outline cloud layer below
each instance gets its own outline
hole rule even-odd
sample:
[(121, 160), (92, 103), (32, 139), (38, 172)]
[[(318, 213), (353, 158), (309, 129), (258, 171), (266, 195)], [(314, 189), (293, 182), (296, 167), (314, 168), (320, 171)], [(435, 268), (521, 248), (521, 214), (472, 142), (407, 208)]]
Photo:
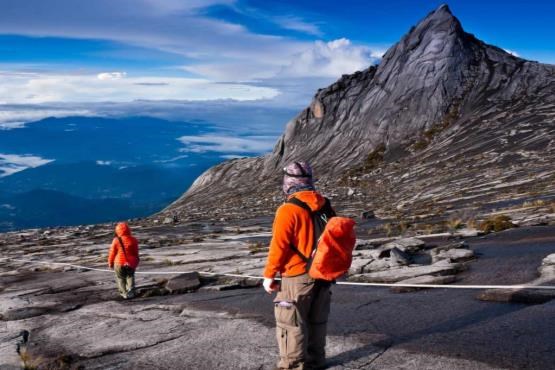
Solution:
[(0, 153), (0, 178), (14, 174), (14, 173), (22, 171), (28, 168), (33, 168), (38, 167), (54, 161), (49, 159), (44, 159), (40, 157), (32, 155), (27, 155), (5, 154)]
[(41, 106), (36, 106), (20, 105), (16, 106), (0, 105), (0, 131), (5, 130), (16, 129), (25, 127), (25, 123), (39, 120), (44, 118), (53, 116), (57, 117), (74, 116), (90, 116), (95, 114), (90, 109), (78, 108), (74, 108), (70, 109), (66, 108), (60, 108)]
[(188, 147), (182, 149), (182, 152), (195, 152), (199, 153), (206, 152), (216, 152), (227, 153), (228, 155), (235, 154), (258, 154), (267, 152), (271, 150), (275, 144), (277, 138), (268, 136), (259, 136), (237, 137), (218, 135), (207, 135), (203, 136), (183, 136), (177, 139)]
[(226, 99), (241, 101), (264, 99), (270, 99), (276, 97), (279, 93), (276, 89), (237, 83), (218, 83), (203, 79), (168, 77), (127, 77), (126, 72), (109, 72), (92, 75), (56, 75), (32, 73), (14, 73), (2, 72), (3, 81), (0, 85), (0, 104), (37, 104), (59, 102), (127, 102), (137, 100), (177, 100), (200, 101)]

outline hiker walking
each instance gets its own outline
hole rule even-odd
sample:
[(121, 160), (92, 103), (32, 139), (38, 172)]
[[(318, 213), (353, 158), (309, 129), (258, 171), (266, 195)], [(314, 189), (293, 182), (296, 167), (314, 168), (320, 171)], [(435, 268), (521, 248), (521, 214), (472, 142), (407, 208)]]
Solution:
[[(273, 226), (272, 236), (267, 263), (264, 272), (264, 289), (269, 293), (278, 291), (274, 300), (277, 336), (280, 355), (277, 367), (281, 369), (316, 369), (325, 367), (325, 352), (326, 334), (331, 294), (329, 281), (311, 278), (307, 272), (310, 267), (310, 258), (317, 241), (318, 233), (314, 226), (313, 213), (318, 212), (323, 218), (330, 218), (336, 215), (328, 200), (315, 190), (312, 177), (312, 169), (307, 162), (294, 162), (284, 168), (283, 190), (288, 200), (277, 209)], [(277, 273), (281, 274), (281, 285), (274, 280)]]
[(108, 257), (108, 262), (109, 268), (115, 270), (116, 281), (119, 293), (125, 299), (129, 299), (135, 297), (135, 283), (134, 274), (139, 262), (138, 242), (131, 234), (128, 224), (124, 222), (119, 222), (115, 228), (115, 236), (111, 245)]

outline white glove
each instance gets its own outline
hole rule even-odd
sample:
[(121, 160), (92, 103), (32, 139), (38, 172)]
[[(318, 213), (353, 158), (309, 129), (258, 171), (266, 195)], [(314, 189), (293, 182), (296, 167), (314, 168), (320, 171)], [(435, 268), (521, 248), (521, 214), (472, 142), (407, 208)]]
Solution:
[(264, 288), (269, 295), (277, 290), (277, 286), (278, 284), (273, 280), (275, 279), (268, 278), (264, 278), (263, 285)]

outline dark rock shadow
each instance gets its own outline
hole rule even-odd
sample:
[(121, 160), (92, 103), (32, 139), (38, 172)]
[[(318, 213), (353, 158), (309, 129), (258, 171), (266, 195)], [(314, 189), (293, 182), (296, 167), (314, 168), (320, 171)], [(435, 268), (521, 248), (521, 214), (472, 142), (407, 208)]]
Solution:
[[(328, 359), (329, 366), (335, 366), (358, 360), (365, 357), (368, 357), (375, 353), (377, 349), (382, 353), (394, 346), (398, 346), (418, 340), (432, 335), (453, 332), (463, 329), (469, 326), (475, 325), (519, 311), (527, 307), (524, 305), (512, 305), (511, 309), (506, 309), (505, 312), (500, 312), (498, 304), (473, 313), (471, 314), (445, 321), (425, 329), (409, 333), (396, 335), (389, 333), (383, 333), (389, 336), (387, 339), (383, 339), (339, 354)], [(472, 358), (472, 354), (469, 352), (467, 358)], [(487, 362), (487, 359), (481, 359), (480, 362)], [(459, 348), (459, 352), (464, 351), (464, 348)]]

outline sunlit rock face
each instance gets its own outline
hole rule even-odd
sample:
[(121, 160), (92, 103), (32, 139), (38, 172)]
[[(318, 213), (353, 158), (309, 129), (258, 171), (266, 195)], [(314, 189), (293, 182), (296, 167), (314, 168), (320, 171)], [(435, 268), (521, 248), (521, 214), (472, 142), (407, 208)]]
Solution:
[[(266, 156), (228, 161), (205, 172), (181, 198), (164, 211), (184, 217), (217, 216), (225, 214), (239, 216), (241, 207), (257, 212), (263, 209), (271, 209), (282, 200), (279, 189), (281, 170), (288, 161), (307, 160), (313, 164), (321, 187), (339, 202), (346, 201), (342, 194), (348, 194), (348, 204), (371, 204), (375, 209), (401, 206), (403, 210), (418, 202), (466, 199), (471, 187), (484, 183), (483, 193), (498, 196), (500, 191), (491, 191), (492, 180), (520, 185), (539, 173), (544, 175), (532, 184), (542, 194), (554, 194), (552, 161), (555, 150), (555, 130), (553, 120), (555, 113), (555, 66), (525, 60), (514, 56), (497, 47), (486, 44), (465, 31), (446, 5), (432, 12), (386, 52), (380, 64), (341, 78), (333, 84), (318, 91), (310, 105), (289, 122), (273, 151)], [(337, 190), (346, 185), (353, 189), (348, 191)]]

